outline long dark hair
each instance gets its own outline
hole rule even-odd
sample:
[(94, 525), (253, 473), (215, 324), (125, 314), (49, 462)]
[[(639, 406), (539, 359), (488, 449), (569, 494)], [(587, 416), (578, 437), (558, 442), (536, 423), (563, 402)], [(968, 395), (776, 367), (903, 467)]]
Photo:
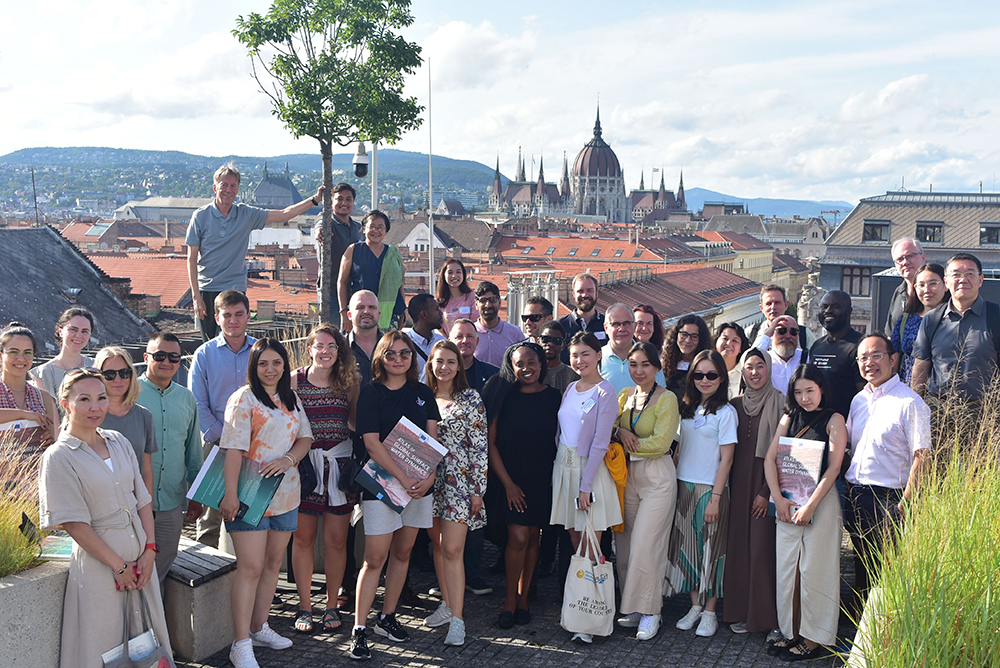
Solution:
[(815, 382), (821, 391), (821, 398), (818, 409), (828, 408), (829, 387), (824, 372), (811, 363), (799, 365), (793, 372), (789, 380), (786, 397), (786, 413), (792, 417), (805, 412), (796, 401), (794, 395), (794, 387), (797, 380), (803, 379)]
[(459, 286), (459, 291), (463, 294), (467, 294), (472, 292), (471, 288), (468, 284), (468, 276), (466, 268), (461, 261), (453, 258), (448, 258), (442, 265), (439, 271), (437, 282), (437, 287), (435, 297), (440, 307), (444, 307), (448, 302), (450, 298), (450, 287), (447, 282), (445, 276), (448, 267), (453, 264), (457, 264), (461, 268), (463, 277), (462, 283)]
[(653, 307), (646, 304), (639, 304), (633, 308), (633, 315), (640, 312), (652, 315), (653, 319), (653, 332), (649, 341), (658, 351), (662, 346), (664, 341), (665, 333), (662, 322), (662, 320)]
[[(920, 313), (924, 307), (918, 296), (915, 288), (909, 294), (905, 310), (906, 313)], [(916, 278), (921, 273), (925, 271), (929, 271), (939, 276), (944, 283), (944, 278), (945, 270), (943, 266), (937, 263), (926, 263), (920, 267), (914, 275), (914, 283), (916, 282)], [(946, 289), (941, 303), (950, 300), (950, 291)]]
[(720, 377), (719, 389), (705, 401), (705, 415), (714, 414), (729, 402), (728, 393), (728, 373), (724, 359), (715, 349), (709, 349), (698, 352), (692, 361), (686, 377), (685, 386), (685, 392), (681, 405), (680, 414), (683, 419), (693, 418), (699, 405), (703, 402), (701, 393), (695, 385), (694, 376), (695, 370), (699, 363), (706, 360), (711, 361)]
[[(575, 345), (585, 345), (601, 355), (602, 346), (594, 333), (585, 330), (574, 333), (566, 347), (568, 349)], [(598, 370), (601, 370), (601, 360), (598, 360)], [(544, 367), (548, 365), (543, 362)], [(543, 355), (542, 360), (546, 359)]]
[(290, 411), (295, 411), (298, 405), (296, 394), (291, 388), (291, 372), (289, 358), (286, 350), (282, 343), (276, 339), (269, 337), (265, 337), (257, 340), (251, 348), (247, 371), (247, 381), (255, 397), (266, 406), (273, 409), (278, 408), (265, 390), (259, 377), (257, 369), (260, 357), (265, 350), (273, 350), (279, 354), (283, 362), (283, 371), (277, 385), (277, 389), (280, 402)]
[(74, 307), (66, 310), (62, 313), (57, 321), (55, 328), (55, 337), (58, 343), (62, 344), (62, 338), (61, 329), (68, 324), (71, 319), (78, 316), (86, 318), (91, 326), (91, 337), (96, 333), (96, 327), (93, 314), (87, 309), (78, 307)]
[(458, 361), (458, 370), (452, 383), (451, 397), (453, 398), (470, 387), (467, 380), (461, 354), (456, 344), (449, 340), (440, 340), (433, 345), (430, 351), (426, 365), (426, 384), (436, 395), (438, 387), (438, 380), (433, 372), (431, 361), (438, 350), (446, 350), (453, 353), (456, 357)]
[(419, 383), (418, 355), (416, 346), (408, 336), (397, 330), (390, 330), (380, 339), (373, 352), (371, 360), (373, 383), (384, 384), (388, 375), (385, 369), (383, 358), (393, 344), (400, 340), (404, 341), (411, 350), (411, 362), (406, 374), (406, 383)]
[(662, 368), (665, 378), (669, 379), (677, 370), (677, 366), (681, 359), (681, 352), (677, 344), (678, 334), (685, 325), (694, 324), (698, 326), (699, 332), (699, 341), (695, 352), (698, 353), (705, 350), (714, 350), (714, 344), (707, 325), (701, 317), (694, 314), (688, 314), (679, 319), (667, 332), (662, 349)]
[(638, 341), (633, 344), (625, 358), (628, 359), (637, 352), (643, 353), (650, 364), (659, 370), (662, 369), (661, 363), (657, 349), (649, 342)]
[(26, 337), (31, 341), (33, 353), (38, 353), (38, 347), (37, 341), (32, 331), (22, 323), (18, 321), (11, 321), (0, 333), (0, 348), (6, 345), (13, 336), (22, 336)]

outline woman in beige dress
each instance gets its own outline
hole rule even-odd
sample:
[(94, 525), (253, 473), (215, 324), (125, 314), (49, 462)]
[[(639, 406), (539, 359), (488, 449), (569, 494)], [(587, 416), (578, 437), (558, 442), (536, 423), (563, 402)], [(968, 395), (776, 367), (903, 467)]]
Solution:
[[(61, 668), (103, 668), (102, 654), (122, 643), (124, 595), (133, 590), (141, 590), (149, 605), (154, 635), (170, 656), (169, 641), (154, 563), (157, 546), (146, 538), (154, 536), (151, 498), (144, 485), (134, 451), (126, 439), (117, 432), (98, 428), (107, 413), (108, 399), (102, 375), (93, 369), (70, 370), (62, 383), (60, 403), (67, 415), (64, 431), (42, 457), (40, 484), (40, 522), (43, 530), (62, 525), (74, 542), (64, 602), (61, 648)], [(136, 599), (130, 628), (142, 628)]]

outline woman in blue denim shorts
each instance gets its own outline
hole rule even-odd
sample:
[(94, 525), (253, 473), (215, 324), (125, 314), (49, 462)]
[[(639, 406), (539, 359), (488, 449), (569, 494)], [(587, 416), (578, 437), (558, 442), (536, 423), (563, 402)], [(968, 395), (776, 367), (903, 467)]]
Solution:
[[(248, 383), (234, 393), (228, 401), (220, 446), (225, 452), (225, 495), (220, 505), (220, 510), (232, 539), (237, 559), (237, 569), (231, 592), (234, 638), (229, 658), (236, 668), (257, 668), (252, 646), (286, 649), (293, 643), (270, 629), (267, 620), (285, 550), (292, 532), (296, 530), (300, 490), (297, 462), (308, 454), (313, 438), (304, 408), (291, 388), (290, 371), (287, 353), (280, 342), (271, 338), (262, 338), (252, 346), (248, 367)], [(264, 516), (256, 527), (237, 518), (240, 502), (237, 496), (237, 483), (243, 456), (262, 464), (260, 471), (265, 477), (283, 474), (283, 478)]]

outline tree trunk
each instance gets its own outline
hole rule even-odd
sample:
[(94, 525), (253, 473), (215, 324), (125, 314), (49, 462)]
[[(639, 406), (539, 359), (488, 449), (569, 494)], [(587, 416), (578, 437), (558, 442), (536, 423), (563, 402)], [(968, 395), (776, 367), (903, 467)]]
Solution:
[(340, 313), (331, 313), (331, 296), (337, 288), (334, 279), (334, 260), (331, 256), (332, 244), (332, 189), (333, 185), (332, 170), (332, 142), (320, 139), (324, 190), (321, 229), (322, 242), (319, 246), (318, 251), (320, 286), (319, 294), (320, 322), (328, 322), (336, 326), (340, 326)]

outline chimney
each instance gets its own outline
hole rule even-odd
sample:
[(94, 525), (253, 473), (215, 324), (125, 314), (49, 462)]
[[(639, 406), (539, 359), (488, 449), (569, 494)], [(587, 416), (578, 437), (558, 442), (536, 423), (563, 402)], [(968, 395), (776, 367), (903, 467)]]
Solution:
[(273, 321), (275, 317), (276, 301), (274, 300), (266, 300), (258, 299), (256, 303), (257, 312), (256, 313), (256, 321)]

